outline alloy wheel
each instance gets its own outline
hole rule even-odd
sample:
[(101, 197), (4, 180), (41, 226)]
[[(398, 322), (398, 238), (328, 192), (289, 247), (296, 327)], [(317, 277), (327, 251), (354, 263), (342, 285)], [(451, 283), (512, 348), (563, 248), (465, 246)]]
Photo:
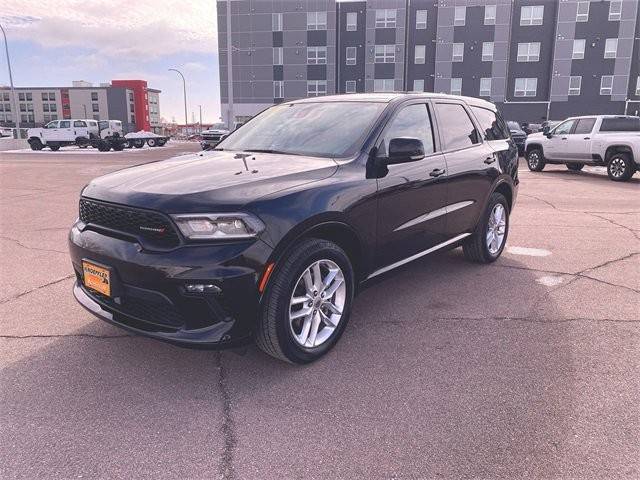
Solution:
[(321, 259), (306, 268), (297, 281), (290, 300), (289, 311), (289, 326), (294, 339), (301, 346), (308, 348), (318, 347), (328, 341), (337, 328), (339, 323), (342, 318), (346, 300), (346, 284), (342, 269), (333, 261), (326, 259)]
[(499, 252), (504, 242), (506, 230), (506, 210), (502, 204), (498, 203), (493, 208), (490, 214), (487, 226), (486, 239), (486, 244), (490, 254), (495, 255)]
[(530, 167), (533, 169), (537, 168), (539, 163), (539, 158), (537, 153), (531, 153), (528, 157), (528, 162)]
[(622, 158), (617, 157), (612, 160), (609, 168), (612, 176), (618, 178), (624, 175), (626, 168), (626, 164)]

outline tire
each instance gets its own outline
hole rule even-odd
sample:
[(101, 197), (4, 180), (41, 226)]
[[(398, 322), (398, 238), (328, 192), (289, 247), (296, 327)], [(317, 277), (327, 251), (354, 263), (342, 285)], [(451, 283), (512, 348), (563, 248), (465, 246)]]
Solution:
[(135, 148), (142, 148), (144, 145), (144, 140), (134, 140), (133, 143), (132, 143)]
[(113, 150), (116, 151), (123, 151), (125, 147), (125, 145), (124, 143), (116, 142), (113, 145)]
[(156, 139), (152, 138), (149, 138), (147, 141), (147, 145), (150, 147), (155, 147), (157, 146), (157, 142)]
[(89, 139), (88, 139), (85, 137), (79, 137), (75, 139), (75, 144), (80, 148), (85, 148), (87, 147), (89, 143)]
[(530, 150), (527, 154), (527, 162), (528, 168), (532, 171), (539, 172), (543, 170), (546, 164), (544, 158), (542, 151), (538, 147)]
[(49, 145), (49, 147), (51, 151), (56, 152), (60, 150), (60, 145)]
[(569, 170), (578, 172), (582, 170), (584, 166), (584, 164), (580, 163), (568, 163), (570, 164), (566, 164), (566, 166)]
[(103, 140), (99, 142), (97, 147), (100, 152), (109, 152), (111, 148), (110, 144), (107, 142)]
[[(486, 209), (481, 218), (476, 230), (463, 245), (463, 251), (466, 259), (477, 263), (489, 263), (493, 262), (499, 258), (506, 244), (509, 230), (509, 207), (506, 199), (501, 193), (495, 192), (491, 195)], [(502, 220), (496, 224), (495, 220), (491, 221), (500, 209), (503, 213)], [(500, 232), (502, 232), (502, 238), (499, 240), (500, 244), (495, 243), (490, 245), (490, 238), (499, 238)], [(490, 229), (493, 233), (493, 236), (489, 237)]]
[(30, 138), (28, 141), (30, 148), (34, 151), (38, 151), (43, 150), (44, 146), (40, 140), (39, 138)]
[(166, 140), (162, 139), (158, 140), (157, 141), (157, 146), (161, 147), (165, 145), (166, 144)]
[(607, 164), (607, 172), (610, 179), (614, 181), (628, 181), (633, 175), (635, 171), (635, 166), (629, 154), (625, 153), (616, 153), (610, 157), (609, 161)]
[[(290, 363), (303, 364), (317, 360), (328, 352), (338, 341), (348, 323), (354, 292), (354, 276), (352, 264), (346, 253), (335, 243), (325, 240), (311, 238), (303, 240), (293, 247), (281, 261), (269, 279), (262, 303), (261, 315), (258, 322), (256, 340), (258, 347), (271, 356)], [(316, 290), (316, 286), (322, 282), (314, 279), (315, 265), (319, 265), (320, 276), (325, 282), (331, 268), (336, 275), (326, 288), (337, 288), (330, 296), (322, 297), (325, 293), (322, 287)], [(333, 305), (341, 308), (341, 315), (336, 319), (337, 313), (332, 313), (328, 308), (327, 300), (332, 301)], [(303, 314), (292, 320), (290, 316), (308, 310), (308, 314)], [(311, 280), (310, 287), (316, 292), (309, 291), (304, 276)], [(293, 303), (293, 298), (305, 300)], [(336, 324), (327, 323), (330, 317)], [(317, 326), (315, 336), (313, 325)], [(337, 283), (341, 277), (343, 282)]]

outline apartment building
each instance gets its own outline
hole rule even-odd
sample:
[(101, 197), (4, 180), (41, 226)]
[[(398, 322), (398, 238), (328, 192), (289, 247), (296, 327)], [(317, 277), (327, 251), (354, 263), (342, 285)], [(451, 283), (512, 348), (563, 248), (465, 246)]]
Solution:
[[(356, 1), (309, 0), (217, 0), (221, 97), (223, 117), (227, 122), (232, 109), (234, 121), (242, 121), (275, 103), (303, 97), (340, 93), (387, 91), (430, 91), (482, 97), (499, 104), (507, 118), (533, 122), (587, 113), (640, 114), (640, 8), (637, 0), (382, 0)], [(233, 102), (229, 102), (229, 81), (232, 77)], [(232, 28), (227, 36), (228, 22)]]
[(65, 118), (88, 118), (98, 120), (114, 119), (122, 121), (125, 131), (152, 130), (160, 128), (159, 90), (148, 88), (145, 80), (115, 80), (111, 83), (105, 83), (95, 86), (88, 82), (74, 80), (71, 87), (21, 87), (15, 88), (16, 99), (14, 103), (10, 87), (0, 86), (0, 126), (15, 126), (16, 117), (20, 120), (21, 127), (31, 127), (42, 126), (50, 121)]

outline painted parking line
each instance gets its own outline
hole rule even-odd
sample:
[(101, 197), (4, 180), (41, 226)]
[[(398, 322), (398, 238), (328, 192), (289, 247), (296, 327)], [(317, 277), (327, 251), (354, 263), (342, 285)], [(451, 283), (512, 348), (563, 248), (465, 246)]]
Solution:
[(536, 279), (536, 282), (542, 285), (544, 285), (550, 287), (556, 286), (562, 284), (564, 280), (561, 276), (554, 276), (551, 275), (547, 276), (543, 276)]
[(542, 249), (515, 246), (511, 246), (507, 248), (507, 252), (514, 255), (520, 255), (540, 257), (544, 257), (548, 256), (552, 254), (552, 252), (548, 250)]

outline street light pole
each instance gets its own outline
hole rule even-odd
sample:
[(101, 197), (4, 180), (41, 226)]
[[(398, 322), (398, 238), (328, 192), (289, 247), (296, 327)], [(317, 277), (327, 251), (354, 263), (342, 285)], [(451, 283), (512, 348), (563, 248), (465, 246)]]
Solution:
[(188, 123), (187, 103), (186, 88), (186, 83), (184, 75), (178, 70), (170, 67), (169, 71), (173, 71), (178, 73), (182, 78), (183, 82), (184, 107), (185, 117), (185, 129), (187, 129)]
[(231, 18), (231, 0), (227, 0), (226, 11), (226, 24), (227, 32), (226, 30), (227, 50), (227, 80), (228, 86), (227, 90), (228, 96), (228, 109), (227, 118), (229, 131), (233, 131), (233, 126), (235, 118), (234, 111), (233, 73), (233, 58), (232, 60), (233, 51), (231, 25), (232, 27)]
[(200, 134), (202, 131), (202, 105), (198, 105), (199, 107), (199, 128)]
[(85, 119), (89, 118), (87, 116), (86, 104), (83, 104), (84, 113), (84, 117)]
[(11, 65), (7, 39), (5, 30), (0, 23), (0, 29), (2, 32), (4, 38), (5, 46), (6, 58), (9, 75), (11, 93), (13, 98), (15, 121), (16, 128), (17, 134), (17, 138), (20, 139), (20, 134), (19, 130), (20, 126), (19, 113), (16, 95), (13, 82)]

